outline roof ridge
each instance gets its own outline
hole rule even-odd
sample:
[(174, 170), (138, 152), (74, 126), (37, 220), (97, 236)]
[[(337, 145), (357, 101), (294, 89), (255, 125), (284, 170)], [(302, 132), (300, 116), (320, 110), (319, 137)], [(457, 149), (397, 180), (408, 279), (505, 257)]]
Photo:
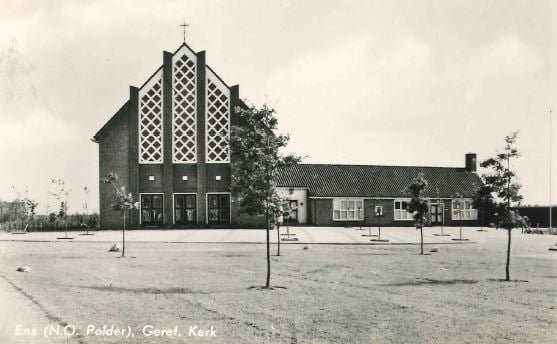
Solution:
[(392, 165), (370, 164), (348, 164), (326, 163), (300, 163), (296, 165), (313, 166), (341, 166), (364, 167), (398, 167), (421, 168), (433, 168), (456, 169), (463, 169), (466, 167), (460, 166), (430, 166), (408, 165)]

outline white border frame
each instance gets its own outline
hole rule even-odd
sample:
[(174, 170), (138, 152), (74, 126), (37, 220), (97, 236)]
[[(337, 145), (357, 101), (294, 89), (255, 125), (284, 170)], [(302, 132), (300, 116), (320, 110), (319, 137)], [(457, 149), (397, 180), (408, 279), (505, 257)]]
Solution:
[(206, 194), (205, 204), (206, 212), (206, 217), (205, 221), (206, 225), (209, 225), (208, 218), (208, 195), (220, 195), (224, 194), (229, 195), (229, 223), (227, 224), (231, 225), (232, 221), (231, 222), (232, 212), (231, 205), (232, 201), (232, 197), (231, 192), (209, 192), (207, 193)]
[(197, 199), (197, 193), (179, 192), (175, 192), (177, 193), (172, 193), (172, 206), (173, 212), (172, 210), (173, 225), (177, 224), (176, 223), (175, 220), (175, 195), (195, 195), (196, 197), (195, 208), (196, 214), (195, 223), (197, 226), (198, 218)]
[(139, 193), (139, 224), (142, 225), (142, 209), (141, 196), (144, 195), (162, 195), (162, 205), (163, 219), (162, 223), (164, 226), (164, 193), (154, 192), (148, 193), (150, 192), (145, 192), (147, 193)]

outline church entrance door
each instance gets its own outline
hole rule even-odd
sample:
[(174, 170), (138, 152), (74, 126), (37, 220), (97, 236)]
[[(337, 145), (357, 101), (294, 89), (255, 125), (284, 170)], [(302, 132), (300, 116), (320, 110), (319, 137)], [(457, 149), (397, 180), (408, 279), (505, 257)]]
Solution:
[(141, 224), (144, 226), (159, 226), (163, 224), (163, 194), (141, 194), (141, 200), (140, 204), (141, 208)]
[(230, 224), (230, 194), (208, 194), (207, 196), (208, 208), (208, 225), (225, 225)]

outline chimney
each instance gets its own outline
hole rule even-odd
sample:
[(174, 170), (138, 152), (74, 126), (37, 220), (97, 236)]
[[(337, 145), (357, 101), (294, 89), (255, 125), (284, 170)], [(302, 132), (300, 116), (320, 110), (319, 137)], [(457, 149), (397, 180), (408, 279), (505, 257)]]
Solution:
[(465, 171), (468, 172), (474, 172), (474, 174), (477, 170), (477, 164), (476, 153), (467, 153), (465, 156)]

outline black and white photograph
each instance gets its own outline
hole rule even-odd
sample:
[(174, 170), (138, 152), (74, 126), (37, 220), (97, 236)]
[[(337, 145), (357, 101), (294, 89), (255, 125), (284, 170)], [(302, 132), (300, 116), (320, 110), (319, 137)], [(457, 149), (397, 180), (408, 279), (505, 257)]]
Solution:
[(314, 344), (365, 343), (520, 344), (557, 343), (557, 204), (557, 1), (551, 0), (0, 0), (0, 343), (239, 343), (310, 343)]

